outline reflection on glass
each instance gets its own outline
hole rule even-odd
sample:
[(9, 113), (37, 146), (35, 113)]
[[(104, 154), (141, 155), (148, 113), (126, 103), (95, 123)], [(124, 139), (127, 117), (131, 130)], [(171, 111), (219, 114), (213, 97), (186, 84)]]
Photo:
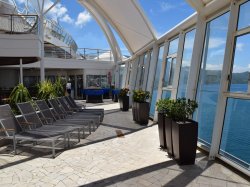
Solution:
[(123, 64), (119, 66), (119, 88), (122, 88), (123, 84), (125, 80), (125, 76), (124, 78), (125, 74), (125, 64)]
[[(148, 69), (145, 69), (146, 74), (148, 75), (148, 74), (150, 70), (150, 63), (152, 56), (152, 51), (150, 51), (149, 55), (149, 59), (146, 61), (149, 63), (148, 67), (149, 65)], [(148, 77), (147, 75), (145, 80), (146, 82), (146, 88), (147, 90), (148, 81)]]
[(229, 98), (227, 102), (227, 104), (224, 124), (221, 143), (220, 148), (220, 154), (221, 154), (230, 159), (236, 162), (242, 166), (248, 168), (246, 169), (250, 170), (250, 134), (250, 120), (249, 116), (250, 106), (250, 101), (248, 100)]
[(229, 15), (229, 13), (226, 13), (207, 23), (206, 35), (203, 52), (203, 58), (201, 67), (200, 72), (199, 80), (199, 84), (196, 98), (199, 104), (198, 111), (194, 114), (194, 119), (199, 122), (199, 130), (198, 135), (199, 141), (209, 146), (211, 145), (212, 134), (215, 117), (216, 112), (218, 95), (219, 91), (221, 77), (221, 73), (225, 50), (225, 43), (227, 34), (227, 30)]
[(171, 97), (171, 91), (167, 90), (163, 90), (162, 93), (162, 99), (166, 99)]
[(246, 1), (248, 2), (242, 4), (240, 7), (239, 15), (238, 24), (238, 30), (245, 28), (250, 26), (250, 10), (249, 12), (250, 8), (250, 1)]
[(168, 55), (170, 55), (176, 53), (177, 53), (178, 49), (179, 38), (177, 38), (171, 41), (170, 42), (169, 46)]
[[(87, 88), (107, 88), (109, 87), (108, 82), (107, 76), (105, 75), (86, 75), (86, 78)], [(73, 80), (74, 77), (69, 78), (72, 80)], [(74, 81), (73, 82), (74, 84)]]
[(249, 56), (250, 46), (250, 34), (246, 34), (248, 35), (245, 35), (237, 37), (235, 47), (234, 62), (231, 79), (230, 90), (232, 92), (248, 92), (248, 91), (250, 88), (250, 79), (249, 75), (250, 69), (250, 63), (249, 59), (250, 55)]
[(186, 97), (187, 85), (188, 80), (189, 76), (190, 69), (192, 56), (194, 41), (195, 35), (195, 31), (197, 30), (193, 30), (185, 34), (185, 40), (183, 52), (182, 62), (181, 66), (179, 82), (178, 89), (177, 98), (181, 98)]
[(164, 46), (162, 46), (159, 48), (159, 52), (158, 57), (156, 70), (155, 74), (155, 78), (154, 81), (152, 94), (150, 108), (150, 116), (153, 117), (155, 112), (155, 106), (157, 97), (158, 87), (159, 80), (162, 66), (163, 59), (161, 58), (163, 58)]
[(163, 81), (163, 87), (171, 86), (173, 84), (173, 80), (176, 64), (176, 58), (168, 58), (166, 64), (165, 73)]

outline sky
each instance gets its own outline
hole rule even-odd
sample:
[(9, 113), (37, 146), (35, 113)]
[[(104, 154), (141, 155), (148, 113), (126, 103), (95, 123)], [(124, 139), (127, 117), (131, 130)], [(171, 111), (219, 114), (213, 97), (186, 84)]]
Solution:
[[(47, 16), (58, 21), (63, 28), (69, 33), (70, 33), (75, 40), (79, 48), (91, 48), (110, 49), (109, 45), (103, 32), (95, 20), (87, 10), (75, 0), (61, 0), (59, 4), (49, 12)], [(145, 13), (148, 17), (152, 24), (158, 38), (160, 36), (184, 19), (191, 15), (195, 11), (183, 0), (137, 0), (142, 7)], [(118, 42), (123, 53), (126, 53), (126, 48), (119, 36), (115, 32), (115, 36)], [(53, 1), (51, 0), (46, 0), (45, 7), (51, 5)], [(23, 3), (27, 0), (15, 0), (19, 3)], [(176, 15), (171, 17), (168, 15), (174, 15), (172, 14)]]

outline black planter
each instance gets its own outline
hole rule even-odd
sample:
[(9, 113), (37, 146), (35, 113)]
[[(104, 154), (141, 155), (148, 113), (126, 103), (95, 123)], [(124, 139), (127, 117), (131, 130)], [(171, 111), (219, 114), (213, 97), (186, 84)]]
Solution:
[(136, 103), (137, 122), (141, 125), (146, 125), (148, 124), (149, 116), (149, 108), (150, 110), (149, 103), (147, 102), (143, 103)]
[(173, 155), (178, 164), (183, 165), (187, 165), (194, 164), (195, 162), (197, 145), (198, 131), (198, 123), (192, 120), (190, 120), (185, 123), (172, 121), (172, 130), (173, 150)]
[(165, 148), (166, 148), (166, 142), (165, 127), (165, 114), (163, 113), (158, 113), (158, 129), (159, 133), (160, 147)]
[(141, 125), (146, 125), (148, 124), (149, 114), (149, 103), (147, 102), (142, 103), (134, 102), (133, 101), (132, 110), (133, 116), (133, 120), (135, 121)]
[(165, 116), (165, 129), (166, 145), (168, 154), (171, 158), (173, 155), (173, 150), (172, 135), (172, 119), (168, 117)]
[(124, 97), (119, 97), (120, 109), (123, 111), (128, 111), (129, 109), (129, 96), (122, 96)]
[(113, 99), (111, 99), (115, 102), (118, 102), (118, 94), (113, 94), (113, 98), (112, 96)]

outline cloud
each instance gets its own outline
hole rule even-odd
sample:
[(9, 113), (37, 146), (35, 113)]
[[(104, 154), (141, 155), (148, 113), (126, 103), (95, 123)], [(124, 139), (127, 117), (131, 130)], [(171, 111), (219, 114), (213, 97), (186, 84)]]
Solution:
[(164, 12), (172, 9), (176, 7), (175, 6), (169, 3), (165, 2), (161, 2), (160, 5), (160, 7), (161, 11), (165, 11)]
[(75, 21), (67, 14), (63, 16), (60, 20), (60, 21), (71, 24), (72, 23)]
[(233, 68), (233, 72), (235, 73), (239, 73), (248, 72), (246, 71), (250, 72), (250, 64), (248, 64), (248, 65), (243, 67), (243, 66), (238, 65), (234, 65)]
[(210, 38), (209, 41), (209, 46), (207, 47), (212, 48), (217, 48), (225, 44), (226, 42), (224, 38)]
[(221, 70), (222, 68), (222, 64), (206, 64), (206, 70)]
[(244, 45), (244, 43), (237, 43), (236, 45), (236, 49), (239, 51), (243, 51)]
[(87, 24), (87, 23), (91, 21), (92, 18), (89, 12), (85, 10), (86, 11), (84, 11), (80, 13), (79, 14), (76, 21), (75, 25), (81, 28)]

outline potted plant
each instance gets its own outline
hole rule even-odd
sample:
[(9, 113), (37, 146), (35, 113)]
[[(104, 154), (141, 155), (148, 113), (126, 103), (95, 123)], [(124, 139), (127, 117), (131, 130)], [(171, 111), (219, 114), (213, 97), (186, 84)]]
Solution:
[(56, 90), (61, 89), (57, 87), (59, 86), (54, 86), (50, 80), (46, 80), (44, 81), (39, 83), (38, 86), (38, 91), (37, 98), (39, 99), (43, 99), (47, 101), (49, 99), (50, 99), (54, 98), (58, 96)]
[(173, 152), (173, 156), (176, 161), (181, 165), (183, 165), (194, 164), (196, 155), (197, 142), (198, 134), (198, 124), (197, 122), (190, 119), (189, 119), (193, 114), (198, 105), (196, 101), (184, 98), (180, 99), (178, 99), (171, 105), (169, 117), (172, 119), (172, 134)]
[(150, 106), (149, 108), (149, 104), (146, 100), (150, 98), (150, 92), (141, 90), (134, 90), (133, 93), (133, 105), (134, 105), (132, 109), (133, 110), (134, 120), (140, 124), (142, 125), (146, 125), (148, 124), (149, 112)]
[(171, 101), (167, 98), (165, 99), (161, 99), (158, 101), (157, 101), (156, 105), (158, 113), (158, 129), (159, 133), (160, 147), (165, 148), (167, 147), (166, 139), (165, 128), (165, 116), (167, 113), (169, 106), (168, 106), (170, 102)]
[(119, 97), (120, 109), (123, 111), (128, 111), (129, 109), (129, 94), (128, 96), (129, 92), (129, 89), (128, 88), (124, 88), (120, 90)]

